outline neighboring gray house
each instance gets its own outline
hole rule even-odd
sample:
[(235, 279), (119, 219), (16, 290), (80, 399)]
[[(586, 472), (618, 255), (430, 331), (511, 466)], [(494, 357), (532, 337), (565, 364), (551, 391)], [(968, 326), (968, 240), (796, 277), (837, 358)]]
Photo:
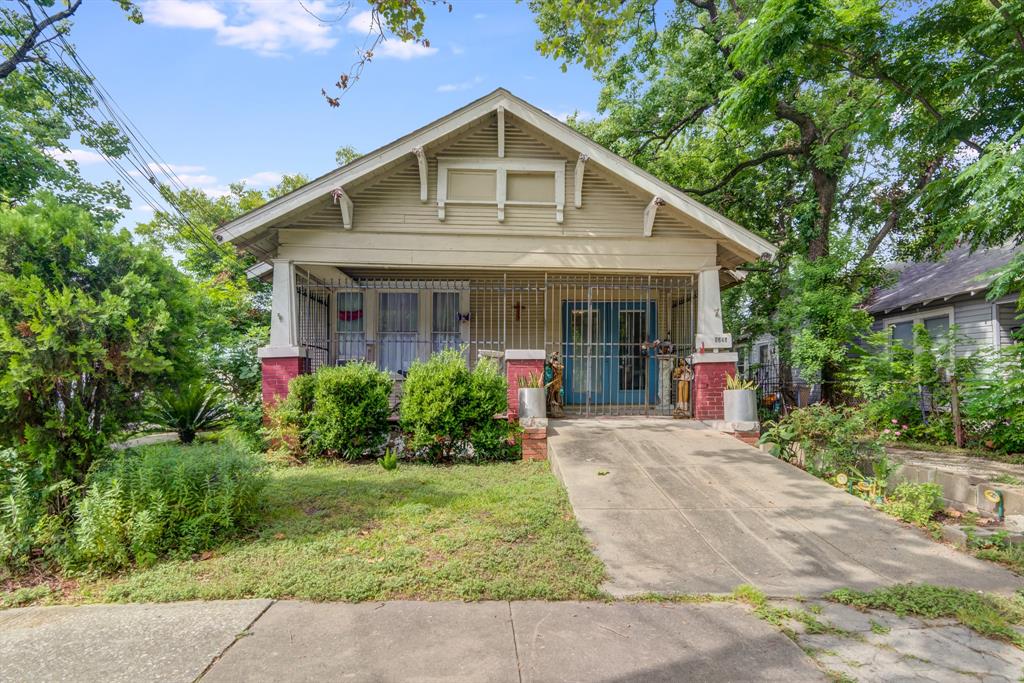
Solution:
[(957, 347), (960, 354), (999, 348), (1010, 343), (1012, 334), (1021, 327), (1022, 321), (1017, 317), (1016, 306), (1018, 294), (1012, 294), (995, 301), (988, 301), (987, 295), (994, 277), (991, 272), (1006, 265), (1024, 246), (1017, 245), (971, 252), (967, 247), (955, 248), (937, 261), (896, 264), (891, 268), (898, 273), (898, 280), (890, 286), (879, 290), (869, 299), (868, 310), (875, 318), (874, 330), (890, 328), (894, 338), (908, 345), (912, 343), (914, 323), (922, 323), (933, 336), (943, 335), (953, 324), (957, 326), (959, 333), (972, 341)]

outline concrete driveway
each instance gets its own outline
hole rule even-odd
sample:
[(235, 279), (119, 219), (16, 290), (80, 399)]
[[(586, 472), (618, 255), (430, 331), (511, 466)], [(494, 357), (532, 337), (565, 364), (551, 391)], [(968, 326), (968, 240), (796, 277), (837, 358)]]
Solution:
[(608, 591), (617, 596), (648, 592), (723, 593), (742, 583), (754, 584), (771, 596), (817, 596), (841, 587), (864, 589), (907, 582), (923, 582), (1005, 593), (1024, 586), (1022, 579), (997, 565), (976, 559), (932, 540), (919, 530), (899, 522), (797, 468), (697, 422), (656, 419), (622, 418), (552, 421), (548, 450), (555, 472), (566, 485), (575, 513), (609, 571)]

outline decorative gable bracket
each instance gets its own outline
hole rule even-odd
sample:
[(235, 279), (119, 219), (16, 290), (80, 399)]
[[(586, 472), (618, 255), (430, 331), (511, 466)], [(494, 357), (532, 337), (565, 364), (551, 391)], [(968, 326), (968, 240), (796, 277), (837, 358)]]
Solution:
[(331, 192), (331, 196), (334, 204), (339, 206), (342, 214), (343, 227), (347, 230), (352, 230), (353, 203), (352, 200), (343, 189), (339, 187)]
[(428, 168), (426, 156), (423, 147), (418, 146), (413, 148), (412, 152), (416, 156), (418, 167), (420, 183), (420, 201), (424, 203), (428, 201)]
[(651, 237), (653, 232), (653, 227), (658, 207), (666, 205), (665, 200), (655, 195), (644, 210), (643, 223), (643, 233), (644, 237)]
[(580, 153), (579, 157), (576, 164), (574, 178), (574, 206), (578, 209), (582, 208), (582, 193), (585, 165), (589, 159), (588, 155), (584, 153)]

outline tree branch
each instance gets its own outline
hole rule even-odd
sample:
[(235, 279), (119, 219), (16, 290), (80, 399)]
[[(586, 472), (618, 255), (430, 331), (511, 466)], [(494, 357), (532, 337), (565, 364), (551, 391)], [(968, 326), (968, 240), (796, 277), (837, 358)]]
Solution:
[(42, 22), (36, 22), (34, 16), (30, 14), (33, 22), (33, 28), (9, 58), (0, 64), (0, 80), (4, 79), (15, 70), (18, 64), (25, 61), (30, 51), (36, 47), (39, 36), (49, 27), (72, 16), (81, 5), (82, 0), (74, 0), (67, 8), (51, 16), (47, 16)]
[(802, 144), (788, 146), (766, 152), (752, 159), (747, 160), (738, 164), (722, 177), (720, 181), (711, 187), (702, 189), (694, 188), (682, 188), (683, 192), (700, 196), (712, 193), (723, 188), (739, 173), (746, 169), (758, 166), (772, 159), (807, 152), (807, 147)]
[(1001, 0), (989, 0), (990, 2), (1002, 16), (1015, 35), (1018, 44), (1023, 52), (1024, 50), (1024, 33), (1017, 27), (1013, 23), (1011, 15), (1003, 6)]
[(939, 155), (927, 164), (926, 168), (918, 178), (912, 190), (894, 201), (892, 206), (882, 225), (866, 246), (864, 252), (858, 262), (855, 269), (860, 269), (874, 254), (885, 239), (897, 225), (904, 211), (932, 180), (944, 159), (944, 155)]

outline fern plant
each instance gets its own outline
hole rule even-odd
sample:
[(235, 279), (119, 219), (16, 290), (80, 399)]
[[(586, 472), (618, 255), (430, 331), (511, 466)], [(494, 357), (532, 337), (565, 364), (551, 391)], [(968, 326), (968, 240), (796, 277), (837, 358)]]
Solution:
[(157, 425), (177, 432), (180, 442), (186, 444), (192, 443), (198, 431), (222, 426), (230, 416), (229, 408), (220, 389), (201, 383), (191, 383), (174, 390), (166, 391), (155, 398), (149, 414), (149, 420)]

